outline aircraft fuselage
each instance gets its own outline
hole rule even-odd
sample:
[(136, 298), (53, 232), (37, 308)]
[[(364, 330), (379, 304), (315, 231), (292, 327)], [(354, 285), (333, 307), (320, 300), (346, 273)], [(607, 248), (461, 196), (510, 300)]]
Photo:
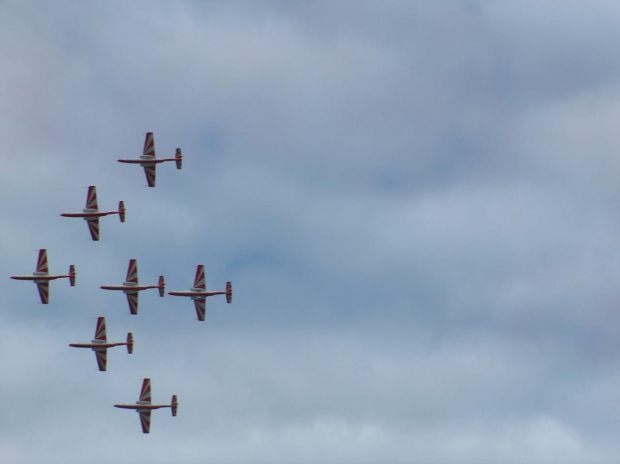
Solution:
[(118, 159), (117, 161), (122, 163), (131, 164), (139, 164), (142, 166), (147, 166), (154, 165), (169, 161), (176, 161), (176, 158), (162, 158), (144, 157), (146, 158), (132, 159)]
[(168, 292), (169, 295), (190, 297), (194, 299), (200, 298), (200, 299), (216, 295), (226, 294), (226, 291), (207, 291), (199, 289), (192, 289), (187, 291), (174, 291)]
[(16, 280), (26, 280), (33, 281), (36, 283), (49, 281), (61, 278), (68, 278), (72, 276), (66, 275), (16, 275), (9, 278)]
[(102, 342), (94, 341), (90, 343), (85, 342), (83, 343), (73, 343), (68, 345), (72, 347), (85, 348), (90, 348), (94, 350), (101, 349), (105, 349), (118, 346), (125, 346), (129, 344), (125, 342)]
[(135, 293), (139, 291), (156, 288), (159, 288), (159, 285), (142, 285), (131, 283), (116, 285), (104, 285), (100, 287), (101, 289), (122, 291), (126, 293)]
[(119, 211), (111, 211), (107, 212), (95, 211), (85, 211), (84, 212), (66, 213), (61, 213), (61, 216), (66, 217), (74, 217), (83, 218), (89, 220), (109, 215), (119, 214)]
[(163, 408), (167, 408), (172, 407), (172, 404), (154, 404), (142, 403), (138, 402), (135, 404), (115, 404), (114, 407), (125, 409), (133, 409), (137, 411), (137, 412), (153, 410)]

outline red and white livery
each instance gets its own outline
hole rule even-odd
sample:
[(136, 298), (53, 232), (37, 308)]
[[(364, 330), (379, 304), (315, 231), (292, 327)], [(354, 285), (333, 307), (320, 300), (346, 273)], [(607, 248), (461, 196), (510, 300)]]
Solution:
[(68, 275), (53, 275), (49, 274), (49, 267), (46, 249), (40, 249), (36, 270), (32, 275), (17, 275), (11, 276), (11, 279), (20, 280), (30, 280), (37, 284), (37, 286), (42, 304), (49, 304), (49, 281), (62, 278), (68, 278), (71, 286), (75, 286), (76, 278), (75, 265), (70, 265)]
[(91, 348), (95, 353), (99, 371), (107, 371), (107, 349), (117, 346), (126, 346), (129, 354), (133, 353), (133, 349), (134, 341), (132, 333), (128, 333), (127, 336), (126, 342), (109, 342), (107, 339), (105, 317), (99, 317), (97, 321), (95, 336), (92, 342), (76, 343), (68, 344), (72, 347), (83, 348)]
[(196, 274), (193, 288), (186, 291), (172, 291), (168, 293), (169, 295), (178, 296), (190, 297), (194, 302), (197, 315), (199, 321), (204, 321), (206, 313), (206, 299), (211, 296), (218, 295), (226, 295), (227, 303), (232, 303), (233, 290), (231, 281), (227, 282), (225, 291), (207, 291), (206, 284), (204, 266), (202, 264), (197, 266)]
[(106, 290), (117, 290), (122, 291), (126, 294), (131, 314), (136, 316), (138, 313), (138, 300), (139, 292), (148, 289), (158, 289), (160, 297), (165, 296), (165, 285), (166, 287), (164, 276), (160, 276), (157, 285), (140, 285), (138, 277), (138, 268), (136, 259), (130, 259), (125, 283), (118, 285), (106, 285), (99, 287)]
[(149, 378), (144, 378), (139, 400), (134, 404), (115, 404), (114, 407), (125, 409), (135, 409), (140, 415), (140, 419), (143, 433), (149, 433), (150, 431), (151, 411), (156, 409), (165, 408), (171, 408), (172, 416), (176, 416), (178, 406), (177, 395), (172, 395), (172, 399), (170, 404), (153, 404), (151, 400), (151, 383)]
[(153, 132), (147, 132), (146, 135), (143, 153), (140, 158), (128, 159), (117, 159), (118, 162), (130, 164), (138, 164), (143, 167), (149, 187), (156, 187), (156, 165), (165, 162), (172, 161), (176, 162), (177, 169), (182, 169), (183, 156), (180, 148), (176, 148), (175, 158), (156, 158), (154, 139)]
[(119, 207), (118, 211), (99, 211), (98, 206), (96, 187), (94, 186), (89, 186), (85, 209), (81, 212), (73, 213), (62, 213), (61, 216), (66, 217), (77, 217), (82, 218), (87, 221), (92, 239), (94, 241), (99, 241), (99, 218), (104, 216), (118, 214), (121, 222), (125, 222), (126, 209), (123, 201), (119, 201)]

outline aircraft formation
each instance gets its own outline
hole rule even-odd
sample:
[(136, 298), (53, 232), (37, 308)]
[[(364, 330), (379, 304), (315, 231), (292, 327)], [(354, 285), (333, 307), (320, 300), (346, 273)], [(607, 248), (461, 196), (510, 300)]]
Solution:
[[(138, 300), (139, 292), (150, 289), (157, 289), (160, 297), (164, 297), (166, 288), (165, 277), (161, 276), (156, 284), (148, 285), (140, 284), (138, 276), (138, 264), (136, 259), (130, 259), (125, 281), (115, 285), (102, 285), (100, 289), (121, 291), (125, 293), (131, 315), (138, 315)], [(133, 353), (134, 345), (133, 333), (128, 333), (125, 341), (108, 342), (105, 316), (98, 316), (94, 338), (91, 342), (69, 343), (70, 347), (91, 349), (95, 354), (98, 370), (107, 372), (107, 349), (119, 346), (125, 346), (129, 355)], [(100, 241), (100, 227), (99, 218), (118, 214), (121, 222), (125, 222), (126, 210), (124, 201), (119, 202), (118, 210), (108, 211), (99, 211), (96, 186), (88, 186), (86, 205), (82, 212), (60, 213), (62, 217), (81, 218), (86, 220), (92, 241)], [(70, 264), (68, 275), (50, 275), (46, 249), (40, 249), (36, 269), (32, 274), (9, 276), (15, 280), (28, 280), (36, 283), (42, 305), (50, 303), (50, 281), (67, 277), (72, 288), (76, 283), (76, 267)], [(190, 297), (194, 302), (198, 321), (205, 321), (207, 297), (225, 294), (227, 303), (232, 303), (233, 290), (231, 281), (227, 282), (225, 291), (207, 291), (206, 285), (204, 265), (198, 264), (193, 287), (189, 290), (168, 292), (169, 295)], [(140, 165), (145, 171), (148, 187), (156, 187), (156, 166), (161, 163), (174, 161), (178, 170), (182, 169), (183, 156), (180, 148), (176, 149), (174, 158), (156, 158), (153, 132), (147, 132), (142, 156), (134, 159), (117, 159), (120, 163)], [(177, 415), (178, 402), (177, 395), (173, 395), (170, 404), (153, 404), (151, 398), (151, 379), (145, 377), (138, 401), (133, 404), (114, 404), (115, 408), (132, 409), (139, 413), (142, 432), (146, 434), (150, 433), (151, 411), (162, 408), (170, 408), (173, 416)]]

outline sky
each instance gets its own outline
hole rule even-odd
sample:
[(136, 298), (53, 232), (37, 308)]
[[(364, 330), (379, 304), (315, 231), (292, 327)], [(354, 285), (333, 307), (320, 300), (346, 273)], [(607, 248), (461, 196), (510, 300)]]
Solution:
[[(619, 133), (620, 101), (620, 5), (607, 1), (312, 1), (7, 1), (0, 2), (0, 161), (0, 271), (0, 394), (5, 399), (0, 416), (0, 460), (4, 463), (412, 463), (617, 463), (620, 458), (620, 292)], [(170, 291), (191, 288), (196, 265), (205, 264), (208, 288), (220, 291), (231, 280), (236, 293), (230, 306), (222, 296), (208, 299), (206, 322), (198, 322), (191, 300), (143, 291), (138, 316), (130, 316), (124, 296), (98, 287), (123, 282), (130, 258), (138, 259), (140, 282), (153, 285), (163, 273)], [(128, 211), (125, 224), (112, 216), (101, 219), (101, 241), (91, 242), (85, 221), (60, 217), (60, 213), (82, 210), (88, 185), (97, 185), (100, 210), (114, 209), (122, 199)], [(121, 347), (108, 350), (108, 372), (97, 372), (94, 353), (68, 347), (68, 343), (92, 340), (97, 316), (106, 316), (109, 340), (120, 341), (133, 331), (136, 348), (131, 356)], [(39, 248), (47, 248), (51, 273), (65, 273), (75, 263), (78, 275), (75, 288), (62, 279), (51, 283), (51, 304), (41, 306), (35, 285), (8, 277), (33, 272)], [(146, 131), (154, 131), (157, 156), (170, 158), (180, 146), (186, 159), (180, 172), (169, 162), (158, 167), (157, 188), (148, 188), (142, 169), (115, 160), (140, 156)], [(153, 401), (163, 404), (178, 394), (178, 417), (165, 410), (153, 412), (150, 435), (142, 435), (137, 414), (112, 405), (136, 401), (143, 377), (152, 378)]]

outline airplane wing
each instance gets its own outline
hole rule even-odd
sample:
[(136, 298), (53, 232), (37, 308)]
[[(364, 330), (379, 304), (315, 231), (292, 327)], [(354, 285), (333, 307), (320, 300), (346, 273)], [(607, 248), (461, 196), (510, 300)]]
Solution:
[(203, 289), (201, 290), (206, 290), (206, 283), (205, 278), (204, 265), (197, 265), (197, 269), (194, 284), (194, 288)]
[(45, 273), (49, 273), (48, 268), (48, 264), (47, 253), (46, 249), (40, 249), (37, 264), (36, 272)]
[(141, 390), (139, 401), (142, 402), (146, 402), (151, 403), (151, 383), (150, 378), (146, 378), (143, 380), (143, 384)]
[(195, 299), (194, 302), (197, 316), (199, 321), (205, 321), (206, 309), (206, 298), (202, 299)]
[(88, 189), (88, 193), (86, 203), (86, 209), (98, 210), (98, 203), (97, 198), (96, 187), (94, 186), (89, 186)]
[(50, 282), (47, 281), (43, 282), (37, 282), (37, 286), (42, 304), (49, 304), (49, 283)]
[(92, 219), (87, 219), (87, 221), (92, 240), (95, 241), (99, 241), (99, 218), (94, 218)]
[(140, 419), (143, 433), (147, 434), (148, 433), (150, 432), (151, 410), (147, 411), (142, 411), (138, 414), (140, 414)]
[[(151, 383), (150, 378), (144, 378), (139, 400), (140, 402), (151, 403)], [(150, 431), (151, 410), (142, 410), (138, 409), (140, 416), (141, 424), (143, 433), (149, 433)]]
[(145, 139), (145, 143), (143, 151), (143, 156), (150, 156), (154, 158), (156, 157), (154, 142), (154, 137), (152, 132), (147, 132), (146, 135)]
[(99, 317), (97, 323), (95, 334), (95, 338), (94, 339), (98, 341), (107, 341), (106, 324), (106, 322), (105, 317)]
[(152, 165), (143, 165), (143, 166), (147, 181), (149, 187), (155, 187), (156, 185), (156, 165), (154, 164)]
[(98, 365), (99, 371), (106, 371), (107, 369), (107, 349), (96, 349), (95, 352)]
[(139, 292), (135, 291), (137, 292), (131, 293), (126, 293), (128, 303), (131, 315), (137, 315), (138, 313), (138, 302)]
[(126, 278), (126, 283), (135, 283), (135, 284), (139, 283), (138, 276), (138, 271), (137, 260), (135, 259), (130, 259), (127, 273)]

